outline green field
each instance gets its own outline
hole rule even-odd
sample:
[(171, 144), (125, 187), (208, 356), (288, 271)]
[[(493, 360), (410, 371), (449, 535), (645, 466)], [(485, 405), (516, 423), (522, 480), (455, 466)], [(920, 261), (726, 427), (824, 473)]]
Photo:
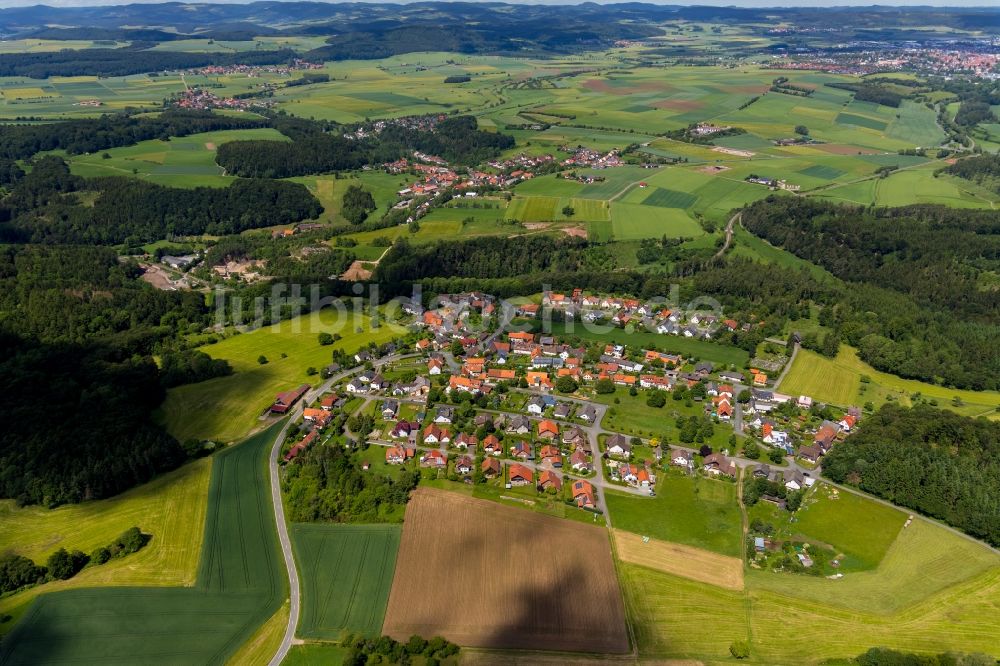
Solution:
[(278, 610), (287, 592), (274, 523), (267, 470), (267, 457), (279, 424), (214, 457), (201, 556), (195, 588), (116, 587), (112, 588), (80, 588), (39, 596), (0, 647), (0, 663), (25, 664), (76, 662), (124, 663), (221, 663), (255, 633), (259, 627)]
[(347, 633), (373, 636), (380, 635), (393, 576), (401, 531), (398, 525), (346, 525), (294, 524), (291, 533), (293, 546), (303, 584), (302, 611), (297, 634), (304, 639), (339, 640)]
[(643, 349), (655, 349), (669, 353), (678, 353), (689, 359), (710, 360), (717, 364), (742, 367), (750, 357), (743, 349), (708, 341), (678, 336), (658, 334), (654, 331), (639, 330), (633, 331), (616, 327), (600, 332), (588, 329), (578, 322), (571, 328), (560, 322), (551, 322), (551, 334), (560, 337), (576, 337), (585, 342), (616, 342)]
[(727, 555), (739, 557), (741, 550), (741, 519), (736, 497), (736, 484), (733, 482), (672, 474), (663, 474), (657, 485), (657, 496), (653, 498), (608, 491), (606, 497), (612, 524), (617, 528), (662, 540), (680, 543)]
[[(955, 389), (913, 380), (905, 379), (876, 370), (862, 361), (852, 347), (842, 345), (836, 358), (831, 359), (801, 348), (790, 370), (778, 388), (781, 392), (791, 395), (808, 395), (817, 400), (840, 406), (859, 405), (869, 401), (877, 406), (891, 399), (906, 406), (912, 404), (915, 396), (927, 400), (936, 400), (939, 406), (969, 416), (996, 417), (996, 407), (1000, 406), (1000, 392)], [(870, 381), (862, 383), (862, 377), (867, 377)]]
[[(41, 594), (79, 587), (110, 586), (191, 586), (195, 581), (204, 530), (208, 490), (212, 460), (205, 458), (185, 465), (150, 482), (113, 498), (47, 509), (36, 506), (17, 508), (12, 500), (0, 501), (0, 552), (13, 552), (30, 558), (40, 565), (57, 548), (78, 549), (86, 553), (106, 545), (128, 528), (136, 526), (153, 538), (142, 550), (128, 557), (85, 569), (69, 580), (44, 584), (0, 599), (0, 613), (19, 617), (34, 598)], [(11, 629), (13, 623), (1, 623), (0, 634)]]
[(286, 137), (276, 130), (268, 128), (256, 129), (230, 130), (202, 133), (172, 139), (168, 141), (156, 140), (143, 141), (132, 146), (111, 149), (94, 154), (74, 156), (69, 160), (73, 174), (89, 177), (134, 175), (159, 184), (177, 187), (228, 186), (234, 179), (223, 174), (223, 169), (215, 163), (216, 149), (225, 142), (240, 140), (264, 140), (287, 141)]
[[(371, 331), (369, 318), (349, 312), (339, 313), (331, 307), (318, 312), (302, 316), (251, 332), (232, 336), (216, 344), (200, 348), (212, 357), (228, 360), (235, 371), (233, 375), (171, 389), (159, 413), (168, 430), (181, 441), (190, 437), (220, 441), (231, 441), (244, 436), (260, 423), (258, 417), (271, 403), (277, 393), (317, 379), (306, 374), (308, 367), (321, 368), (331, 363), (331, 350), (338, 347), (352, 352), (370, 342), (383, 343), (400, 334), (402, 329), (385, 325)], [(339, 333), (343, 338), (330, 346), (321, 346), (316, 339), (320, 332)], [(268, 364), (260, 365), (257, 358), (263, 354), (268, 360)]]
[[(1000, 590), (1000, 556), (978, 543), (919, 519), (901, 529), (906, 514), (859, 497), (831, 509), (821, 503), (805, 510), (821, 509), (821, 516), (802, 516), (802, 530), (825, 531), (830, 542), (851, 543), (863, 557), (880, 559), (876, 568), (853, 572), (847, 567), (841, 580), (747, 569), (745, 592), (734, 592), (620, 562), (619, 569), (639, 651), (645, 657), (697, 659), (710, 663), (728, 661), (728, 645), (735, 639), (751, 641), (751, 664), (819, 664), (828, 659), (847, 660), (874, 646), (932, 653), (954, 650), (1000, 654), (1000, 621), (995, 602)], [(705, 632), (677, 630), (689, 626), (712, 627)]]

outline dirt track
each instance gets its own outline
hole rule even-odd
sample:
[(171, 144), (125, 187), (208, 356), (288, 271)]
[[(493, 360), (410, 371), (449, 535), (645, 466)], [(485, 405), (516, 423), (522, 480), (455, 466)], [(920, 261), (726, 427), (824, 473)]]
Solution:
[(628, 651), (624, 609), (606, 530), (440, 490), (420, 489), (415, 492), (408, 507), (383, 633), (404, 641), (414, 634), (426, 636), (440, 635), (466, 646), (601, 653), (623, 653)]

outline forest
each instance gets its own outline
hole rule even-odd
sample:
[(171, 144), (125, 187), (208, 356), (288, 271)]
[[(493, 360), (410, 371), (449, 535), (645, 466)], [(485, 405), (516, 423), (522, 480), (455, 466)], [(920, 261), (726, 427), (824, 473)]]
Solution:
[(396, 480), (383, 476), (363, 473), (351, 452), (341, 446), (313, 446), (289, 464), (283, 477), (282, 484), (289, 519), (296, 522), (324, 521), (333, 522), (385, 522), (387, 513), (406, 504), (410, 493), (419, 482), (419, 473), (403, 469)]
[(981, 154), (959, 160), (941, 170), (941, 172), (956, 176), (979, 184), (995, 192), (1000, 193), (1000, 155), (992, 154)]
[(430, 132), (411, 129), (398, 125), (390, 125), (377, 135), (361, 140), (349, 140), (340, 135), (325, 132), (319, 123), (276, 121), (275, 127), (291, 138), (291, 143), (261, 140), (228, 142), (219, 147), (215, 161), (230, 174), (252, 178), (280, 178), (355, 169), (365, 166), (393, 161), (416, 150), (439, 156), (450, 162), (471, 166), (496, 156), (503, 150), (513, 147), (514, 138), (506, 135), (478, 130), (476, 118), (469, 116), (456, 116), (442, 121)]
[(134, 43), (128, 47), (111, 49), (105, 48), (0, 54), (0, 77), (22, 76), (37, 79), (43, 79), (54, 76), (124, 76), (159, 71), (204, 67), (210, 65), (225, 66), (238, 64), (255, 65), (268, 65), (286, 63), (294, 59), (297, 55), (291, 50), (253, 51), (230, 53), (195, 53), (149, 50), (155, 43)]
[(181, 137), (204, 132), (265, 127), (270, 123), (265, 118), (228, 116), (204, 111), (180, 110), (164, 110), (158, 115), (138, 115), (130, 112), (107, 114), (91, 119), (77, 119), (45, 124), (8, 124), (0, 126), (0, 158), (15, 160), (27, 159), (42, 151), (63, 150), (70, 154), (85, 154), (117, 147), (133, 145), (141, 141), (153, 139), (168, 140), (172, 137)]
[(769, 242), (822, 267), (850, 286), (831, 301), (830, 325), (836, 328), (842, 339), (859, 348), (861, 357), (876, 368), (902, 376), (977, 390), (1000, 387), (1000, 333), (995, 324), (1000, 316), (1000, 292), (979, 288), (983, 273), (1000, 268), (1000, 213), (992, 211), (960, 211), (936, 205), (874, 210), (828, 204), (800, 198), (773, 196), (747, 207), (742, 218), (747, 229)]
[(884, 499), (941, 520), (995, 546), (1000, 545), (1000, 424), (983, 418), (973, 419), (925, 405), (908, 408), (886, 403), (877, 413), (865, 420), (857, 432), (833, 448), (823, 461), (823, 474), (835, 482), (850, 484)]
[[(9, 242), (108, 244), (152, 242), (170, 235), (235, 234), (250, 229), (297, 222), (317, 217), (323, 210), (317, 199), (302, 184), (259, 179), (241, 179), (224, 188), (202, 187), (187, 189), (167, 187), (132, 178), (112, 177), (85, 179), (71, 175), (67, 164), (60, 157), (48, 156), (35, 161), (33, 170), (18, 181), (8, 196), (0, 202), (0, 238)], [(92, 205), (83, 205), (77, 195), (96, 192)]]
[[(5, 394), (5, 411), (9, 421), (0, 433), (0, 497), (49, 506), (117, 494), (183, 462), (188, 455), (180, 444), (151, 422), (150, 415), (164, 397), (163, 384), (181, 381), (176, 374), (165, 380), (150, 355), (168, 348), (177, 332), (206, 326), (209, 314), (201, 293), (160, 291), (137, 279), (139, 269), (134, 263), (120, 261), (110, 248), (26, 246), (7, 245), (0, 249), (0, 384)], [(42, 412), (58, 414), (39, 421)]]

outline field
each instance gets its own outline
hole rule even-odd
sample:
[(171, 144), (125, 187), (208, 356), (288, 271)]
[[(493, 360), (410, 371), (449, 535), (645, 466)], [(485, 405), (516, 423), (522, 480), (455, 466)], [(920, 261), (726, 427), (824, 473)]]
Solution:
[(614, 537), (618, 556), (621, 561), (643, 566), (659, 571), (728, 589), (742, 590), (744, 581), (742, 559), (724, 556), (700, 549), (654, 539), (645, 540), (639, 535), (621, 530), (615, 530)]
[(89, 177), (134, 175), (159, 184), (176, 187), (227, 186), (235, 179), (225, 175), (222, 168), (215, 163), (216, 148), (224, 143), (237, 140), (266, 140), (287, 141), (286, 137), (276, 130), (268, 128), (258, 129), (231, 130), (202, 133), (172, 139), (168, 141), (156, 140), (143, 141), (132, 146), (111, 149), (94, 154), (74, 156), (69, 160), (73, 174)]
[(653, 498), (609, 491), (606, 498), (612, 524), (618, 529), (657, 539), (686, 545), (724, 555), (738, 557), (741, 551), (741, 519), (736, 497), (736, 484), (724, 481), (670, 474), (663, 474), (657, 484), (657, 496)]
[[(235, 371), (233, 375), (171, 389), (159, 413), (169, 432), (181, 440), (193, 437), (221, 441), (231, 441), (244, 436), (260, 423), (258, 417), (272, 402), (275, 394), (303, 383), (314, 383), (316, 379), (305, 374), (308, 367), (321, 368), (331, 363), (331, 350), (339, 347), (352, 352), (371, 341), (382, 344), (401, 332), (397, 327), (383, 326), (371, 331), (369, 318), (350, 312), (338, 312), (332, 308), (325, 308), (319, 312), (302, 316), (251, 332), (232, 336), (216, 344), (200, 348), (212, 357), (228, 360)], [(330, 346), (321, 346), (316, 339), (322, 331), (343, 335), (342, 339)], [(269, 362), (263, 365), (257, 362), (260, 355), (265, 355)]]
[[(145, 586), (190, 586), (195, 580), (204, 529), (212, 459), (200, 459), (114, 498), (64, 506), (52, 510), (35, 507), (16, 508), (12, 500), (0, 502), (0, 552), (14, 552), (42, 563), (57, 548), (78, 549), (86, 553), (106, 544), (130, 527), (137, 526), (152, 538), (145, 548), (129, 557), (85, 569), (68, 581), (57, 581), (0, 599), (0, 615), (9, 614), (19, 617), (39, 594), (79, 587), (140, 585)], [(2, 623), (0, 633), (10, 630), (12, 623)]]
[(463, 645), (500, 648), (541, 649), (581, 652), (625, 652), (628, 648), (624, 612), (607, 535), (604, 529), (562, 520), (441, 491), (420, 488), (414, 495), (408, 507), (383, 633), (404, 641), (414, 634), (441, 635)]
[(617, 342), (645, 349), (655, 349), (669, 353), (678, 353), (689, 359), (708, 360), (720, 365), (742, 367), (750, 357), (745, 351), (739, 348), (707, 341), (677, 336), (660, 334), (653, 331), (641, 330), (631, 331), (621, 328), (608, 326), (606, 330), (595, 330), (578, 322), (571, 327), (559, 322), (551, 322), (551, 333), (556, 336), (571, 338), (575, 336), (585, 341)]
[[(870, 400), (876, 407), (890, 399), (906, 406), (912, 404), (915, 396), (938, 402), (938, 406), (969, 416), (995, 416), (1000, 405), (1000, 393), (993, 391), (975, 391), (956, 389), (901, 378), (876, 370), (859, 359), (854, 348), (842, 345), (836, 358), (831, 359), (807, 350), (800, 350), (791, 369), (778, 388), (781, 392), (791, 395), (808, 395), (817, 400), (841, 406), (859, 405)], [(862, 377), (867, 377), (870, 382), (862, 382)]]
[(31, 664), (73, 661), (111, 663), (202, 663), (223, 661), (256, 633), (257, 629), (278, 610), (287, 592), (274, 526), (266, 461), (278, 425), (214, 456), (201, 558), (195, 588), (118, 587), (108, 588), (80, 588), (39, 596), (0, 647), (0, 662), (7, 664)]
[(303, 605), (297, 633), (299, 637), (307, 639), (338, 640), (346, 633), (374, 636), (380, 635), (400, 538), (399, 526), (294, 524), (291, 536), (303, 586)]

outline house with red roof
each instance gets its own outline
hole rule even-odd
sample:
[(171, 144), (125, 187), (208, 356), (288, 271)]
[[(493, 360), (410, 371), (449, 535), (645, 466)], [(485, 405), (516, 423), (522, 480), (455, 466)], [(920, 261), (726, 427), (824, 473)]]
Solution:
[(277, 394), (273, 403), (269, 410), (273, 413), (280, 414), (287, 413), (296, 402), (303, 397), (310, 388), (309, 384), (303, 384), (295, 389)]

